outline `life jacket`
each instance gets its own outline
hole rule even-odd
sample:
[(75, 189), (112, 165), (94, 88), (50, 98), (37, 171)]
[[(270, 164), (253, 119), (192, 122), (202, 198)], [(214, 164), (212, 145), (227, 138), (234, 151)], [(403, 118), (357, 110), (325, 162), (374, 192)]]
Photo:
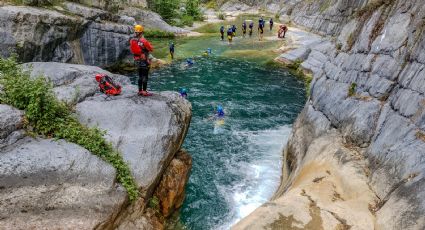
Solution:
[(122, 90), (122, 87), (118, 84), (115, 82), (114, 82), (112, 78), (105, 74), (96, 74), (95, 78), (98, 83), (100, 91), (105, 94), (109, 96), (113, 96), (120, 95)]
[(134, 60), (137, 61), (142, 61), (148, 63), (146, 64), (150, 64), (149, 56), (149, 52), (154, 50), (153, 49), (153, 48), (147, 40), (143, 38), (139, 38), (135, 37), (130, 39), (130, 50), (131, 52), (134, 56)]

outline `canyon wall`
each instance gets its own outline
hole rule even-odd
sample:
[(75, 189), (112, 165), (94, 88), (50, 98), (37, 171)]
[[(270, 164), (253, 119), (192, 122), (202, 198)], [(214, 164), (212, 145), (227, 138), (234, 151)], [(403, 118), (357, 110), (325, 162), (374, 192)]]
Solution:
[[(425, 6), (421, 0), (379, 0), (367, 1), (323, 0), (319, 1), (282, 1), (281, 19), (296, 24), (309, 31), (323, 35), (280, 56), (278, 60), (289, 64), (300, 60), (303, 71), (313, 76), (309, 92), (310, 96), (304, 109), (295, 122), (291, 136), (284, 153), (285, 168), (283, 174), (281, 187), (274, 198), (238, 224), (234, 229), (256, 229), (260, 228), (275, 229), (425, 229), (425, 43)], [(312, 38), (318, 35), (306, 33), (306, 37)], [(288, 33), (300, 33), (294, 29)]]
[[(24, 6), (17, 6), (0, 3), (0, 56), (7, 57), (14, 53), (18, 54), (19, 60), (23, 62), (41, 61), (50, 61), (79, 64), (93, 65), (103, 67), (109, 67), (121, 64), (123, 62), (132, 62), (128, 41), (133, 34), (133, 26), (137, 23), (143, 24), (147, 30), (159, 30), (171, 32), (177, 34), (187, 33), (188, 31), (168, 25), (159, 15), (146, 9), (137, 8), (130, 4), (120, 8), (116, 13), (93, 7), (97, 2), (87, 5), (64, 1), (58, 5), (47, 8)], [(100, 3), (109, 1), (100, 1)]]

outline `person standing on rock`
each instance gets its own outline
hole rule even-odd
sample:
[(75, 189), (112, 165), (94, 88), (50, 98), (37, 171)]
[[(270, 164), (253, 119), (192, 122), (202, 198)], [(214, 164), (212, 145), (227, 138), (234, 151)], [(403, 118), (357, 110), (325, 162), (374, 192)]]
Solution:
[(147, 91), (148, 77), (151, 63), (150, 52), (153, 52), (153, 47), (150, 42), (145, 39), (144, 34), (144, 29), (142, 25), (136, 25), (134, 28), (135, 33), (135, 37), (130, 39), (130, 50), (134, 56), (134, 60), (137, 65), (138, 69), (139, 76), (138, 83), (139, 90), (138, 94), (144, 96), (151, 96), (152, 94)]

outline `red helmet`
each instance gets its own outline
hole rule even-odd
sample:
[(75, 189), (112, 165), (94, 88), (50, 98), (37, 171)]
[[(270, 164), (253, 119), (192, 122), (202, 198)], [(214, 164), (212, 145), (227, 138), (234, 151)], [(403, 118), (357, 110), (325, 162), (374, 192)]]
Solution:
[(105, 74), (96, 74), (95, 77), (96, 81), (99, 82), (100, 82), (102, 78), (106, 76)]

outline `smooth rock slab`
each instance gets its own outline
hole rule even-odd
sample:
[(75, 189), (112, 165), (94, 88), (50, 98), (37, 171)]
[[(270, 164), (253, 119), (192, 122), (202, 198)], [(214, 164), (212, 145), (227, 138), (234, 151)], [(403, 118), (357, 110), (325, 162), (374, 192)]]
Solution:
[(115, 181), (115, 169), (107, 163), (92, 154), (80, 146), (64, 141), (56, 141), (49, 139), (41, 139), (25, 138), (1, 151), (0, 156), (0, 227), (6, 229), (55, 229), (59, 227), (63, 229), (91, 229), (106, 221), (113, 215), (118, 212), (126, 197), (126, 192)]
[(179, 150), (189, 125), (191, 114), (191, 106), (189, 102), (181, 97), (176, 93), (156, 93), (151, 97), (142, 97), (135, 95), (125, 95), (114, 98), (110, 100), (105, 100), (103, 95), (98, 94), (77, 105), (76, 110), (80, 121), (90, 126), (97, 127), (107, 132), (106, 138), (114, 144), (120, 151), (123, 155), (124, 160), (128, 163), (137, 183), (145, 189), (149, 189), (158, 178), (175, 153)]

